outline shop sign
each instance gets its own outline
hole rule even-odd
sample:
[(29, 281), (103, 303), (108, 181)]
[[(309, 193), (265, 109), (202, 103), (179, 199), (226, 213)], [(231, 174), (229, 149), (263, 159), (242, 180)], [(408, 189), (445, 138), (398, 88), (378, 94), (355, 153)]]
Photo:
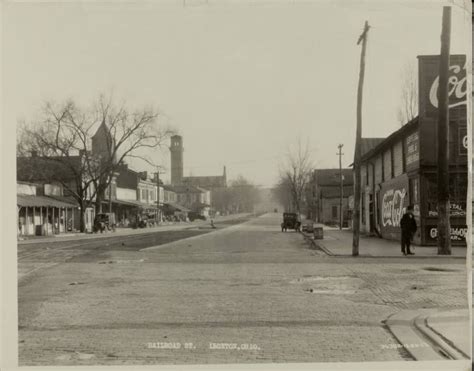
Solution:
[(411, 165), (409, 164), (417, 163), (419, 160), (419, 136), (418, 132), (415, 132), (407, 137), (406, 140), (406, 165)]
[[(452, 217), (465, 216), (466, 214), (465, 207), (461, 204), (453, 202), (454, 203), (450, 203), (450, 216)], [(438, 216), (438, 214), (437, 210), (429, 210), (428, 215), (430, 217), (434, 217)]]
[[(451, 229), (450, 237), (451, 241), (465, 241), (468, 230), (466, 226), (452, 226)], [(427, 226), (427, 230), (428, 238), (432, 240), (437, 240), (438, 234), (437, 227), (435, 226)]]

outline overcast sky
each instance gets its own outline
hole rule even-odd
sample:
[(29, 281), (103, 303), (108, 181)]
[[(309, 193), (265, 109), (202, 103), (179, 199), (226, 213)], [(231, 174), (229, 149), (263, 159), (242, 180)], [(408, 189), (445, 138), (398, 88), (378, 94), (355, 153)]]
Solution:
[[(90, 103), (102, 92), (110, 92), (134, 106), (155, 105), (164, 115), (165, 121), (175, 127), (184, 138), (185, 175), (219, 175), (227, 164), (228, 177), (233, 178), (240, 174), (262, 186), (273, 185), (278, 174), (278, 165), (289, 147), (295, 144), (298, 137), (308, 141), (315, 162), (319, 168), (338, 167), (337, 144), (344, 144), (344, 167), (351, 163), (354, 150), (356, 99), (360, 52), (356, 42), (366, 19), (370, 24), (364, 97), (363, 137), (387, 136), (399, 127), (396, 113), (400, 100), (400, 86), (404, 65), (416, 63), (416, 55), (439, 54), (441, 25), (442, 1), (298, 1), (189, 1), (184, 7), (183, 0), (137, 3), (120, 2), (96, 3), (4, 3), (3, 22), (3, 105), (5, 123), (12, 124), (20, 119), (33, 120), (45, 100), (60, 101), (70, 97), (81, 103)], [(458, 6), (453, 6), (451, 53), (466, 53), (470, 46), (471, 18)], [(158, 161), (169, 168), (169, 154), (164, 149)], [(138, 170), (150, 170), (145, 164), (131, 163)]]

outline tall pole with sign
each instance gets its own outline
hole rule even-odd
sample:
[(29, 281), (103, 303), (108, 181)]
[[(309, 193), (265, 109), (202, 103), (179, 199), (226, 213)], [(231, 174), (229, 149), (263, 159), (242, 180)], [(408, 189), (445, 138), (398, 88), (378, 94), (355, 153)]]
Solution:
[(356, 140), (354, 166), (355, 180), (354, 197), (353, 230), (353, 235), (352, 256), (359, 256), (360, 215), (361, 184), (360, 164), (361, 152), (360, 144), (361, 142), (362, 120), (362, 106), (363, 86), (365, 71), (365, 55), (366, 51), (367, 35), (369, 28), (367, 20), (365, 23), (364, 29), (358, 40), (357, 45), (358, 45), (362, 42), (361, 54), (357, 101), (357, 117)]
[(450, 208), (449, 185), (449, 122), (449, 102), (448, 81), (449, 77), (450, 45), (451, 13), (451, 7), (443, 7), (443, 11), (441, 41), (441, 50), (439, 68), (439, 94), (438, 117), (438, 134), (437, 138), (438, 144), (438, 185), (437, 183), (438, 193), (438, 255), (451, 255), (450, 226)]

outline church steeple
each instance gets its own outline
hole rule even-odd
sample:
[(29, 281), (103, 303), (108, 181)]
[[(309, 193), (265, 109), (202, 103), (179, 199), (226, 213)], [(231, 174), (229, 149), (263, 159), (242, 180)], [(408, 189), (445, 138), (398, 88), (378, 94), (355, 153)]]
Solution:
[[(95, 155), (100, 156), (104, 158), (109, 159), (113, 153), (115, 149), (115, 144), (109, 129), (107, 126), (104, 118), (101, 124), (94, 135), (92, 137), (92, 153)], [(116, 154), (113, 155), (113, 161), (116, 161)]]

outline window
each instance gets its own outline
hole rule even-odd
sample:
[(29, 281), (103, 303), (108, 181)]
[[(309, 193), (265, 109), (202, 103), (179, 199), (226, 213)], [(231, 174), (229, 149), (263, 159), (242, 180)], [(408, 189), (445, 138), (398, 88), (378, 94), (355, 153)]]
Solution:
[(332, 217), (333, 219), (337, 219), (338, 215), (338, 208), (335, 204), (333, 207), (332, 205)]

